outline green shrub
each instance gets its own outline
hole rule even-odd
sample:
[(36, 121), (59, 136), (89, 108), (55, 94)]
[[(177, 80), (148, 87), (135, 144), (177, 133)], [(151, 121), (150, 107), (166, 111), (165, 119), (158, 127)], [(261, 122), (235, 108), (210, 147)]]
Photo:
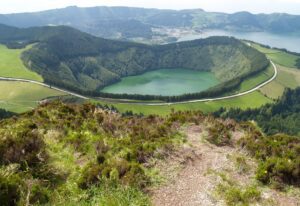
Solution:
[(235, 160), (237, 168), (240, 173), (244, 173), (250, 170), (250, 166), (247, 163), (247, 162), (246, 158), (242, 156), (239, 156), (235, 158)]
[(224, 124), (220, 123), (217, 123), (215, 124), (209, 128), (208, 133), (208, 135), (207, 140), (211, 143), (216, 145), (219, 146), (231, 145), (232, 144), (231, 140), (231, 136), (230, 132)]
[(252, 204), (257, 201), (261, 198), (261, 192), (254, 186), (248, 186), (245, 188), (240, 187), (235, 185), (219, 185), (218, 187), (218, 191), (225, 200), (227, 204), (227, 205), (232, 206), (240, 205), (245, 206)]
[(271, 136), (257, 135), (257, 133), (249, 134), (240, 141), (241, 145), (247, 149), (254, 156), (259, 160), (259, 166), (256, 175), (257, 179), (266, 184), (271, 184), (278, 188), (282, 188), (286, 184), (300, 186), (300, 138), (281, 134)]
[(69, 201), (65, 204), (61, 205), (87, 205), (110, 206), (151, 206), (150, 202), (149, 197), (138, 188), (127, 186), (122, 185), (117, 182), (110, 180), (101, 180), (101, 186), (93, 186), (87, 190), (87, 197), (75, 202), (73, 201)]
[(1, 137), (0, 142), (0, 164), (19, 163), (22, 165), (23, 169), (28, 166), (31, 167), (35, 166), (42, 162), (46, 160), (47, 156), (45, 150), (45, 145), (37, 129), (37, 125), (29, 121), (25, 121), (20, 123), (14, 128), (8, 128), (0, 132)]
[(86, 189), (92, 185), (95, 184), (99, 183), (100, 180), (102, 176), (102, 172), (104, 168), (103, 165), (93, 164), (87, 164), (85, 168), (83, 169), (81, 177), (79, 180), (78, 184), (80, 188), (85, 189)]
[(30, 204), (44, 204), (49, 202), (50, 198), (49, 199), (50, 193), (47, 189), (43, 187), (38, 184), (36, 184), (31, 187), (31, 191), (29, 200)]
[(0, 174), (0, 201), (1, 205), (6, 206), (10, 206), (17, 205), (21, 197), (21, 194), (22, 188), (24, 184), (22, 180), (19, 175), (11, 175), (7, 177)]
[(121, 180), (124, 184), (131, 185), (141, 188), (145, 187), (148, 183), (149, 182), (148, 178), (145, 174), (144, 170), (143, 170), (142, 166), (137, 163), (132, 163), (128, 171)]
[(291, 159), (281, 158), (272, 157), (263, 162), (260, 163), (257, 172), (257, 179), (266, 184), (268, 184), (272, 183), (273, 185), (274, 186), (278, 188), (282, 188), (284, 183), (294, 185), (298, 185), (299, 187), (300, 175), (300, 163), (299, 158), (296, 160), (292, 161)]

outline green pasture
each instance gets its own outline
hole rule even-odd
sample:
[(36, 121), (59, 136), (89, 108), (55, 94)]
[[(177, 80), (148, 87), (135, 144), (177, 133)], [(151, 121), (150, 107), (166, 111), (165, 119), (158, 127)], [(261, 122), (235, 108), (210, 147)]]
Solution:
[(20, 82), (16, 82), (0, 81), (0, 108), (15, 112), (20, 113), (30, 110), (37, 106), (38, 102), (39, 101), (45, 98), (53, 96), (58, 96), (65, 95), (61, 92), (60, 92), (44, 87), (35, 84), (29, 83)]
[(103, 104), (113, 105), (121, 112), (131, 111), (138, 114), (142, 113), (146, 115), (149, 114), (168, 115), (172, 110), (182, 110), (180, 111), (189, 110), (200, 110), (206, 113), (215, 111), (222, 107), (231, 108), (240, 108), (244, 109), (251, 108), (257, 108), (267, 103), (273, 102), (268, 98), (263, 95), (259, 92), (254, 92), (247, 95), (240, 97), (224, 100), (208, 102), (204, 102), (190, 103), (170, 105), (158, 106), (152, 106), (136, 104), (116, 103), (110, 103), (98, 101), (96, 102)]
[(270, 66), (265, 70), (253, 76), (248, 78), (242, 82), (240, 87), (238, 91), (236, 92), (244, 92), (249, 90), (253, 88), (270, 79), (274, 74), (274, 69), (272, 65), (268, 65)]
[(278, 75), (276, 79), (267, 85), (260, 89), (260, 92), (268, 97), (272, 99), (276, 99), (283, 95), (285, 88), (291, 88), (293, 89), (300, 86), (300, 70), (295, 68), (296, 61), (300, 56), (298, 56), (281, 51), (280, 50), (264, 48), (257, 44), (251, 44), (251, 45), (260, 51), (266, 54), (268, 58), (270, 58), (277, 66), (278, 71)]
[(300, 56), (298, 56), (291, 54), (278, 50), (274, 49), (270, 49), (262, 47), (260, 45), (252, 43), (251, 46), (252, 46), (263, 53), (265, 53), (269, 59), (270, 58), (274, 63), (287, 67), (294, 68), (296, 63), (296, 60), (300, 58)]
[(39, 81), (42, 83), (43, 79), (41, 76), (34, 72), (26, 68), (21, 59), (21, 55), (25, 50), (29, 49), (33, 46), (32, 45), (25, 47), (27, 48), (21, 49), (9, 49), (4, 45), (0, 44), (0, 76), (2, 77), (6, 77), (21, 78)]

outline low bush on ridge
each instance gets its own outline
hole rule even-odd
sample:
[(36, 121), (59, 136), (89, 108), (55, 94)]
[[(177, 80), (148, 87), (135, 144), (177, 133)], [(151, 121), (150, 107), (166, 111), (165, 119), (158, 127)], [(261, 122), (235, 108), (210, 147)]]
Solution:
[(290, 136), (283, 134), (278, 134), (270, 136), (265, 136), (253, 126), (249, 124), (244, 128), (248, 128), (248, 134), (243, 138), (240, 141), (241, 146), (245, 148), (259, 161), (259, 165), (256, 174), (258, 180), (265, 184), (270, 184), (276, 188), (281, 189), (287, 184), (292, 185), (299, 187), (300, 185), (300, 138), (295, 136)]
[[(80, 197), (81, 202), (89, 201), (91, 189), (95, 192), (98, 187), (100, 191), (105, 181), (107, 186), (112, 182), (118, 185), (118, 192), (123, 191), (125, 195), (129, 191), (140, 191), (150, 183), (150, 179), (146, 174), (144, 165), (150, 157), (161, 156), (155, 151), (162, 150), (172, 150), (175, 144), (182, 142), (184, 138), (180, 135), (179, 130), (181, 124), (190, 122), (198, 124), (205, 118), (201, 112), (175, 112), (164, 118), (154, 115), (144, 117), (140, 116), (123, 116), (110, 110), (99, 109), (94, 105), (88, 104), (80, 106), (76, 105), (67, 105), (60, 102), (53, 102), (41, 106), (34, 110), (18, 117), (4, 120), (0, 122), (0, 166), (4, 172), (0, 173), (0, 194), (3, 205), (58, 203), (67, 204)], [(59, 197), (63, 197), (70, 200), (59, 200)], [(133, 189), (120, 189), (124, 186)], [(14, 170), (8, 169), (14, 164)], [(139, 194), (135, 192), (138, 197), (143, 199)]]

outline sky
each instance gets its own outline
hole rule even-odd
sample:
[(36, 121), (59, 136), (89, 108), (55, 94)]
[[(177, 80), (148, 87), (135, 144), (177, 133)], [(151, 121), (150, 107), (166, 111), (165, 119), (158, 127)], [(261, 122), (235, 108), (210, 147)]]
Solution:
[(300, 14), (300, 0), (0, 0), (0, 13), (10, 13), (27, 12), (38, 11), (76, 5), (80, 7), (103, 6), (127, 6), (151, 8), (170, 9), (184, 9), (201, 8), (207, 11), (214, 11), (230, 13), (238, 11), (249, 11), (253, 13), (266, 13), (281, 12), (295, 14)]

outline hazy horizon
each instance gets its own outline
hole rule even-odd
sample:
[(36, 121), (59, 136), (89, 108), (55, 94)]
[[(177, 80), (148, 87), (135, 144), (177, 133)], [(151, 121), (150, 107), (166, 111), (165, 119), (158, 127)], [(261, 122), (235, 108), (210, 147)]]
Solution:
[(91, 0), (87, 1), (77, 0), (44, 0), (42, 5), (40, 0), (29, 0), (25, 1), (21, 0), (0, 1), (0, 13), (3, 14), (27, 12), (33, 12), (53, 9), (64, 8), (70, 6), (86, 7), (103, 6), (118, 6), (135, 7), (146, 8), (169, 9), (181, 10), (182, 9), (203, 9), (207, 11), (221, 12), (232, 13), (240, 11), (247, 11), (253, 13), (287, 13), (300, 15), (300, 0), (238, 0), (200, 0), (202, 1), (194, 0), (177, 1), (165, 0), (156, 1), (144, 0)]

